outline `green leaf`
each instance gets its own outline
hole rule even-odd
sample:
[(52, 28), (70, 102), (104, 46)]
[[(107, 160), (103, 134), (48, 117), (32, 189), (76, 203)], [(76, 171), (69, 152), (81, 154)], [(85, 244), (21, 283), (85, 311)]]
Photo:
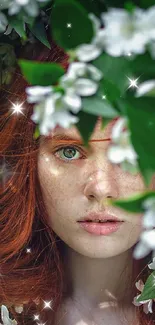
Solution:
[(155, 271), (153, 271), (147, 279), (146, 283), (145, 283), (143, 291), (139, 298), (137, 299), (137, 303), (138, 302), (150, 299), (155, 299)]
[(104, 93), (106, 95), (106, 99), (107, 99), (111, 102), (117, 100), (120, 96), (120, 91), (114, 83), (109, 80), (105, 78), (103, 78), (100, 83), (100, 89), (99, 87), (100, 93)]
[(37, 85), (46, 86), (53, 85), (58, 82), (58, 80), (63, 74), (64, 76), (65, 71), (60, 65), (55, 63), (51, 63), (47, 62), (48, 63), (43, 62), (39, 62), (26, 60), (18, 60), (18, 62), (22, 71), (23, 74), (28, 82), (33, 85)]
[(111, 122), (111, 119), (107, 118), (102, 118), (102, 121), (101, 130), (104, 130), (107, 125), (107, 124)]
[(76, 127), (77, 127), (83, 140), (85, 146), (88, 147), (89, 147), (89, 145), (88, 141), (91, 136), (92, 133), (96, 124), (97, 120), (98, 117), (96, 115), (95, 117), (92, 115), (86, 113), (82, 111), (81, 111), (77, 114), (77, 118), (78, 116), (80, 120), (77, 124), (76, 122)]
[(128, 76), (130, 76), (131, 69), (130, 66), (130, 60), (124, 57), (114, 57), (107, 55), (109, 54), (104, 53), (91, 63), (94, 65), (100, 70), (103, 72), (103, 77), (111, 83), (115, 89), (117, 84), (117, 89), (119, 89), (121, 95), (126, 91), (129, 85), (129, 81), (127, 77)]
[(23, 21), (24, 20), (19, 20), (19, 18), (17, 17), (12, 17), (14, 16), (10, 17), (9, 18), (9, 23), (11, 27), (15, 29), (15, 30), (18, 34), (21, 37), (25, 40), (27, 40), (27, 36), (25, 31), (24, 29), (24, 25), (25, 25)]
[(45, 24), (41, 21), (39, 21), (37, 22), (33, 25), (33, 27), (30, 26), (32, 25), (28, 25), (28, 27), (33, 35), (39, 40), (42, 42), (40, 43), (42, 43), (50, 49), (51, 49), (51, 47), (47, 39), (46, 33), (44, 25)]
[(150, 6), (154, 6), (155, 3), (154, 0), (141, 0), (141, 5), (139, 6), (146, 9), (149, 8)]
[(93, 13), (98, 17), (100, 17), (100, 12), (97, 1), (87, 0), (88, 1), (84, 0), (78, 0), (81, 4), (88, 12), (89, 13)]
[[(95, 95), (87, 97), (83, 97), (82, 100), (82, 110), (85, 112), (95, 115), (102, 116), (106, 118), (113, 118), (117, 116), (118, 116), (118, 112), (111, 104), (106, 98), (104, 100), (105, 92), (106, 94), (105, 89), (103, 91), (104, 82), (103, 84), (101, 80), (97, 93)], [(112, 94), (111, 95), (112, 97)], [(110, 98), (110, 95), (109, 96)]]
[(115, 200), (111, 200), (111, 204), (118, 207), (128, 211), (132, 213), (132, 212), (137, 213), (143, 212), (145, 211), (143, 206), (142, 205), (145, 199), (152, 197), (155, 197), (155, 191), (148, 191), (143, 193), (142, 193), (131, 196), (129, 198), (125, 199)]
[(155, 171), (155, 152), (153, 142), (152, 142), (155, 138), (155, 98), (147, 97), (144, 96), (139, 98), (129, 97), (124, 100), (122, 99), (117, 101), (117, 103), (121, 103), (122, 106), (124, 106), (128, 120), (129, 126), (131, 133), (131, 141), (135, 150), (139, 156), (137, 161), (144, 180), (144, 184), (148, 186)]
[(145, 54), (139, 55), (137, 56), (133, 59), (130, 62), (131, 76), (128, 77), (134, 76), (132, 77), (136, 80), (139, 76), (138, 84), (139, 83), (146, 80), (153, 79), (154, 79), (155, 73), (155, 66), (154, 61), (151, 57), (150, 53), (149, 52), (145, 52)]
[[(56, 0), (52, 10), (51, 17), (50, 16), (51, 22), (51, 30), (52, 36), (56, 42), (59, 46), (65, 49), (71, 49), (75, 48), (79, 45), (85, 43), (89, 43), (94, 35), (94, 32), (92, 22), (88, 16), (88, 14), (84, 7), (74, 0)], [(71, 27), (67, 27), (69, 23)]]
[(36, 139), (40, 136), (40, 132), (38, 124), (35, 129), (35, 131), (33, 137), (35, 139)]
[(124, 6), (124, 8), (130, 12), (131, 14), (133, 12), (136, 7), (134, 3), (131, 1), (127, 1)]

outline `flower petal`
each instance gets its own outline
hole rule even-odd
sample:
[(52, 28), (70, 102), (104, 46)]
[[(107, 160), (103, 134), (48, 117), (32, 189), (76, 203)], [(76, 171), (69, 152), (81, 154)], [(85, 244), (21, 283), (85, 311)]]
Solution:
[(89, 62), (97, 58), (102, 52), (103, 51), (94, 44), (84, 44), (79, 46), (78, 46), (75, 51), (76, 51), (76, 55), (79, 61), (85, 62)]
[(121, 147), (117, 145), (112, 145), (108, 148), (107, 155), (108, 159), (113, 163), (117, 163), (116, 164), (123, 162), (124, 158), (124, 152), (122, 148), (123, 147)]
[(139, 85), (136, 91), (135, 96), (135, 97), (146, 96), (146, 95), (151, 96), (155, 96), (155, 80), (150, 80), (145, 82), (144, 82)]
[(144, 228), (148, 228), (155, 227), (155, 223), (154, 210), (153, 212), (150, 208), (150, 210), (146, 211), (144, 215), (143, 214), (143, 218), (142, 222), (144, 223), (142, 223)]
[(150, 301), (144, 304), (143, 306), (143, 310), (147, 315), (149, 312), (152, 313), (152, 300), (150, 300)]
[(139, 306), (143, 303), (139, 302), (136, 301), (140, 295), (138, 295), (135, 297), (134, 298), (132, 302), (135, 306)]
[(94, 30), (95, 34), (96, 34), (99, 29), (101, 25), (100, 19), (99, 19), (92, 13), (91, 13), (88, 15), (91, 20), (93, 23)]
[(84, 76), (85, 72), (86, 73), (87, 68), (87, 64), (83, 62), (74, 62), (72, 63), (71, 63), (69, 67), (67, 72), (67, 76), (77, 79), (75, 78), (80, 77)]
[(100, 81), (102, 79), (103, 75), (103, 73), (98, 69), (94, 66), (90, 64), (88, 64), (87, 67), (88, 70), (92, 79), (95, 81)]
[(148, 265), (149, 268), (155, 270), (155, 257), (153, 257), (153, 262), (149, 264)]
[(75, 91), (78, 95), (83, 96), (90, 96), (95, 94), (98, 88), (98, 84), (92, 80), (91, 80), (84, 78), (80, 78), (76, 80), (75, 85)]
[(80, 97), (74, 93), (67, 92), (67, 94), (63, 97), (63, 101), (66, 106), (67, 104), (68, 109), (72, 110), (74, 113), (78, 113), (82, 105), (82, 102)]
[(135, 259), (139, 259), (144, 257), (148, 255), (149, 254), (151, 250), (150, 247), (149, 247), (142, 241), (140, 241), (136, 246), (133, 252), (133, 256)]
[(151, 248), (151, 249), (155, 249), (155, 230), (153, 229), (151, 230), (142, 231), (144, 232), (141, 234), (141, 238), (145, 245)]
[(142, 292), (144, 287), (144, 284), (141, 278), (140, 280), (135, 283), (136, 288), (141, 292)]
[(111, 136), (114, 142), (117, 143), (119, 141), (121, 134), (121, 133), (126, 125), (126, 119), (124, 117), (120, 117), (119, 120), (118, 118), (112, 129)]

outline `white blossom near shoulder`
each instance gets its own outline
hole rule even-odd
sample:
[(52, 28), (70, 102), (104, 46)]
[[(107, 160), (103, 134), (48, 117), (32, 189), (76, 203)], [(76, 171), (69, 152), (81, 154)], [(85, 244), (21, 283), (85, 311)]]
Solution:
[[(139, 302), (136, 301), (136, 299), (138, 299), (140, 295), (141, 294), (137, 295), (136, 298), (135, 296), (132, 303), (136, 306), (144, 305), (143, 306), (143, 310), (146, 314), (151, 313), (153, 313), (152, 309), (152, 305), (155, 300), (155, 299), (150, 299)], [(136, 288), (141, 292), (142, 292), (144, 288), (144, 284), (142, 280), (140, 279), (139, 281), (135, 283)]]
[(145, 230), (141, 233), (140, 238), (140, 240), (136, 246), (133, 253), (133, 257), (136, 259), (142, 258), (149, 254), (151, 251), (151, 250), (155, 251), (155, 217), (154, 219), (155, 211), (155, 198), (148, 198), (143, 202), (143, 206), (145, 209), (145, 211), (143, 215), (142, 223), (143, 227)]
[(1, 308), (1, 318), (3, 323), (1, 324), (0, 325), (17, 325), (17, 321), (15, 319), (13, 320), (12, 321), (9, 317), (9, 312), (6, 306), (4, 305), (2, 305)]

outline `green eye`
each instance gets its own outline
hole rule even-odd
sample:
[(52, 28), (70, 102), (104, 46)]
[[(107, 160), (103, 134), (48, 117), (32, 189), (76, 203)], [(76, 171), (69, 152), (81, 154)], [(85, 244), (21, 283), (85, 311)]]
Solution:
[[(55, 151), (55, 154), (59, 155), (61, 159), (63, 159), (67, 161), (68, 159), (68, 161), (78, 159), (80, 159), (79, 155), (77, 154), (81, 153), (82, 155), (81, 150), (80, 148), (76, 148), (75, 146), (64, 146), (60, 148)], [(76, 151), (78, 152), (76, 155)], [(61, 153), (62, 151), (62, 155)]]

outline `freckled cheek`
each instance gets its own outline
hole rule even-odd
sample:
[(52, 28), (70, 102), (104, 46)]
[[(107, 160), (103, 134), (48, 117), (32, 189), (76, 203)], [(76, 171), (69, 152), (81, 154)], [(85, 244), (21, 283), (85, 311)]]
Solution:
[(73, 192), (75, 192), (77, 187), (77, 183), (78, 177), (75, 177), (75, 173), (72, 172), (74, 171), (68, 172), (68, 171), (61, 168), (55, 168), (55, 166), (44, 166), (44, 164), (39, 164), (38, 167), (38, 171), (40, 183), (44, 194), (48, 200), (54, 200), (62, 198), (64, 199), (68, 197), (73, 197)]

